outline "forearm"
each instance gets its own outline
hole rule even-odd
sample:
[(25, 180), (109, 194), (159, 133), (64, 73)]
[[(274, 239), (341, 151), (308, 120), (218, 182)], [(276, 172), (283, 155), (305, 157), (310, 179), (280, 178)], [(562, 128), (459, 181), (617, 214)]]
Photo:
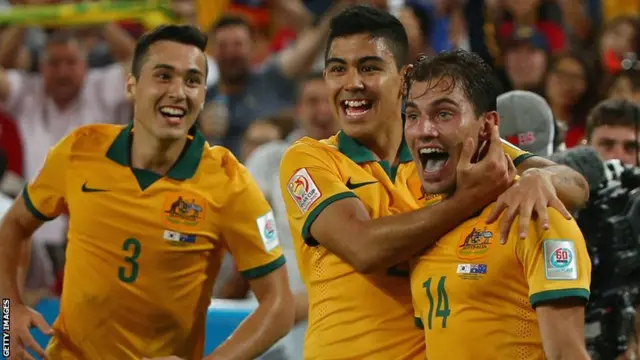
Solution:
[(6, 220), (0, 229), (0, 297), (11, 299), (15, 304), (22, 303), (20, 288), (21, 290), (22, 286), (19, 282), (23, 275), (20, 271), (20, 277), (18, 269), (20, 265), (25, 245), (29, 238), (30, 234), (23, 229), (18, 225), (14, 224)]
[(293, 324), (293, 312), (286, 308), (286, 304), (278, 304), (277, 301), (263, 301), (258, 307), (234, 332), (227, 340), (212, 353), (204, 359), (209, 360), (236, 360), (253, 359), (267, 350), (279, 339), (288, 333)]
[(121, 27), (114, 23), (109, 23), (104, 26), (103, 33), (105, 39), (109, 46), (110, 50), (116, 61), (128, 67), (131, 59), (132, 59), (135, 46), (135, 41), (129, 33)]
[(357, 251), (364, 255), (362, 267), (359, 271), (365, 273), (384, 269), (408, 260), (434, 243), (451, 230), (471, 216), (479, 209), (477, 204), (472, 199), (454, 195), (454, 196), (430, 207), (407, 213), (393, 216), (388, 216), (373, 220), (364, 225), (363, 234), (356, 237), (361, 239)]
[(295, 319), (294, 324), (297, 324), (308, 319), (308, 296), (307, 292), (302, 292), (295, 294)]
[(549, 171), (551, 175), (552, 182), (556, 190), (558, 197), (569, 210), (572, 211), (582, 209), (589, 198), (589, 187), (587, 181), (582, 175), (568, 167), (563, 165), (555, 165), (544, 168), (544, 170)]
[(26, 27), (11, 26), (2, 32), (0, 38), (0, 67), (7, 68), (12, 68), (16, 67), (17, 54), (20, 54), (21, 47), (24, 42), (24, 36), (26, 32)]

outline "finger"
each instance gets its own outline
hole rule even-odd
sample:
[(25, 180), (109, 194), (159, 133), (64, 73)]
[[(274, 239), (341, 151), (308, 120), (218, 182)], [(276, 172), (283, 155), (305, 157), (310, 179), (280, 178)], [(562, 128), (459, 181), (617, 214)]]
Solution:
[(565, 219), (570, 220), (573, 218), (572, 214), (569, 212), (565, 206), (560, 200), (556, 198), (549, 203), (549, 207), (550, 206), (557, 210)]
[(506, 244), (511, 226), (515, 218), (518, 208), (507, 208), (506, 212), (502, 219), (500, 223), (500, 240), (501, 244)]
[(23, 359), (30, 360), (36, 360), (28, 351), (24, 351), (23, 355)]
[(503, 212), (508, 207), (506, 203), (507, 202), (501, 201), (499, 198), (498, 200), (492, 211), (485, 221), (487, 224), (491, 224), (497, 220)]
[(25, 346), (25, 353), (27, 349), (29, 349), (33, 351), (38, 355), (43, 358), (46, 359), (46, 355), (44, 351), (40, 346), (33, 338), (29, 332), (27, 330), (26, 334), (23, 334), (20, 338), (20, 339), (23, 343)]
[(506, 158), (507, 162), (507, 168), (509, 179), (514, 179), (517, 174), (517, 169), (511, 158), (506, 154), (504, 154)]
[(458, 164), (464, 166), (469, 166), (472, 162), (473, 155), (475, 154), (476, 146), (475, 141), (473, 138), (469, 138), (465, 140), (461, 154), (459, 158)]
[(492, 126), (490, 130), (490, 141), (489, 148), (485, 157), (485, 158), (489, 158), (497, 161), (503, 156), (504, 152), (502, 146), (498, 128), (497, 126)]
[(49, 336), (53, 335), (53, 330), (50, 326), (42, 316), (41, 314), (37, 313), (36, 312), (32, 318), (32, 324), (36, 326), (44, 335), (48, 335)]
[(548, 230), (549, 228), (549, 223), (548, 210), (546, 206), (539, 202), (537, 202), (535, 206), (535, 211), (538, 217), (538, 221), (544, 230)]
[(520, 239), (525, 239), (527, 236), (534, 207), (534, 204), (530, 203), (524, 203), (526, 204), (521, 204), (519, 214), (518, 234)]

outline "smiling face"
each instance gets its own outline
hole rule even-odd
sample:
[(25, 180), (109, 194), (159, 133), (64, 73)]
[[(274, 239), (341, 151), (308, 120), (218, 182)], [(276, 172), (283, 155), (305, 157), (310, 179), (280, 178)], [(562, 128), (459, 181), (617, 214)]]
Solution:
[(370, 34), (365, 33), (336, 38), (332, 40), (327, 56), (325, 67), (325, 79), (329, 90), (333, 116), (338, 119), (342, 130), (348, 135), (357, 139), (372, 138), (389, 124), (400, 120), (401, 96), (402, 77), (392, 53), (384, 38), (372, 38)]
[(150, 46), (138, 78), (130, 74), (127, 85), (128, 96), (134, 100), (136, 124), (140, 124), (147, 131), (160, 140), (174, 140), (183, 138), (194, 123), (203, 105), (206, 91), (205, 85), (206, 73), (206, 59), (204, 53), (195, 46), (169, 41), (160, 41)]
[[(413, 83), (407, 98), (406, 112), (405, 135), (418, 171), (421, 176), (423, 188), (427, 194), (451, 194), (455, 190), (456, 180), (456, 170), (464, 142), (470, 136), (478, 139), (479, 149), (487, 149), (489, 135), (488, 128), (498, 122), (498, 114), (494, 111), (487, 112), (478, 117), (472, 104), (467, 97), (458, 82), (449, 77), (439, 77), (437, 78)], [(480, 151), (476, 152), (474, 162), (480, 158)]]

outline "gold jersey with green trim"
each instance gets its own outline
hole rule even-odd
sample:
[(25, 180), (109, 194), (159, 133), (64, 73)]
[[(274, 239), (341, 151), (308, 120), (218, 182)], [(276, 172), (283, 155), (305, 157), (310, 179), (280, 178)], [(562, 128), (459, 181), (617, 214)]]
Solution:
[(67, 212), (70, 217), (64, 281), (60, 314), (54, 324), (55, 335), (47, 348), (48, 359), (132, 359), (173, 355), (186, 359), (201, 359), (203, 353), (206, 316), (214, 282), (225, 250), (233, 255), (239, 270), (249, 279), (263, 276), (283, 265), (285, 260), (280, 249), (273, 215), (267, 202), (247, 170), (223, 147), (210, 147), (197, 130), (191, 131), (187, 148), (165, 177), (130, 166), (130, 148), (133, 126), (91, 125), (77, 129), (51, 149), (39, 174), (25, 189), (23, 195), (27, 206), (36, 217), (46, 221)]
[[(366, 275), (358, 273), (347, 263), (318, 243), (309, 233), (311, 224), (327, 206), (338, 200), (350, 197), (359, 197), (372, 219), (410, 211), (418, 206), (407, 186), (408, 179), (414, 175), (409, 149), (403, 141), (399, 156), (399, 165), (394, 167), (387, 162), (377, 160), (370, 151), (342, 132), (328, 139), (320, 141), (304, 138), (295, 143), (285, 154), (281, 162), (280, 175), (281, 186), (300, 271), (308, 292), (309, 307), (308, 324), (304, 348), (304, 359), (311, 360), (364, 359), (399, 360), (424, 359), (423, 333), (413, 326), (411, 298), (407, 267), (395, 267), (376, 274)], [(337, 226), (334, 231), (342, 231)]]
[(589, 299), (591, 264), (583, 236), (574, 220), (566, 220), (556, 209), (549, 208), (550, 228), (545, 230), (535, 222), (531, 222), (526, 239), (520, 241), (515, 220), (506, 245), (499, 244), (499, 221), (487, 226), (485, 221), (496, 204), (492, 204), (475, 217), (468, 220), (446, 235), (411, 264), (411, 285), (417, 326), (425, 330), (426, 355), (429, 360), (482, 360), (497, 359), (530, 360), (545, 359), (535, 308), (540, 303), (570, 297)]

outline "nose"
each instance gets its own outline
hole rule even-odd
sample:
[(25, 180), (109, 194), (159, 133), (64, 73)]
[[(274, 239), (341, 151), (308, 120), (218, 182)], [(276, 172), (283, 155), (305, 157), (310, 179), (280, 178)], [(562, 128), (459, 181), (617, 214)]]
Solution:
[(364, 84), (361, 77), (359, 72), (354, 69), (352, 69), (347, 73), (346, 78), (345, 90), (350, 91), (358, 91), (363, 89), (364, 88)]
[(176, 100), (183, 100), (186, 98), (184, 81), (180, 78), (175, 78), (171, 83), (168, 89), (168, 95), (171, 99)]
[(431, 121), (428, 116), (422, 114), (418, 119), (412, 120), (407, 120), (405, 124), (405, 132), (407, 136), (416, 139), (423, 139), (427, 140), (436, 138), (440, 135), (436, 125)]

